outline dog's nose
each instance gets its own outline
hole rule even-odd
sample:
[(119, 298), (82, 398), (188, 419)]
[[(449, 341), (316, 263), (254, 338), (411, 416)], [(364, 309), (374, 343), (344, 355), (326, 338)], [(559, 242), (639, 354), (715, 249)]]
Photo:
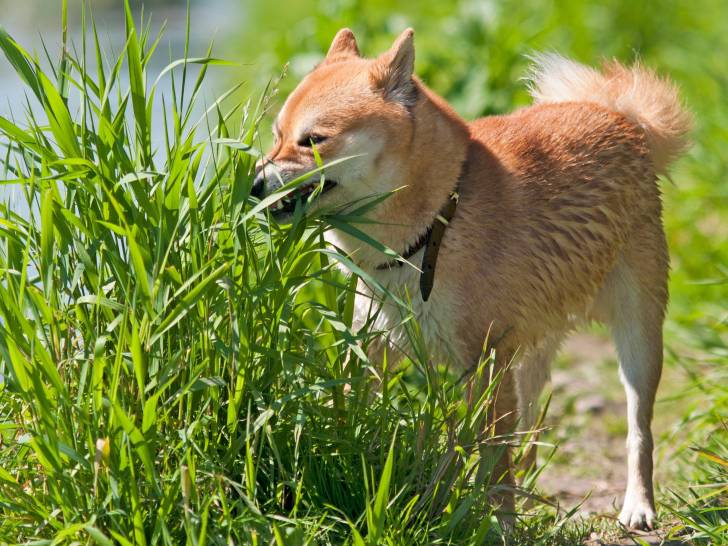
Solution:
[(265, 185), (265, 177), (263, 169), (260, 169), (257, 173), (254, 179), (251, 189), (250, 194), (254, 197), (260, 199), (263, 197)]

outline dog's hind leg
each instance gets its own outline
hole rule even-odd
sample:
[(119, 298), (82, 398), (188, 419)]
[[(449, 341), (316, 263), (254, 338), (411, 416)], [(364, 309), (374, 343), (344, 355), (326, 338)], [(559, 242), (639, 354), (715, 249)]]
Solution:
[(626, 248), (616, 267), (610, 274), (598, 298), (596, 312), (611, 328), (620, 364), (620, 378), (626, 391), (628, 431), (627, 439), (628, 473), (624, 503), (619, 519), (623, 525), (637, 529), (653, 528), (656, 517), (653, 492), (653, 446), (651, 423), (656, 392), (661, 374), (663, 355), (662, 327), (667, 299), (667, 280), (668, 268), (666, 247), (663, 232), (658, 226), (648, 225), (640, 232), (641, 236)]

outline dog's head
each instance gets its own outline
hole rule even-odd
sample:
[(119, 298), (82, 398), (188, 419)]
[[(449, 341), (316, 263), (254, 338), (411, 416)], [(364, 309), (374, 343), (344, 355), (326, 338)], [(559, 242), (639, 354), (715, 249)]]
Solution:
[[(375, 59), (361, 58), (353, 32), (344, 28), (337, 33), (324, 60), (308, 74), (287, 99), (276, 119), (273, 127), (275, 142), (271, 151), (258, 164), (252, 194), (261, 198), (277, 190), (281, 185), (317, 168), (314, 147), (324, 164), (346, 157), (353, 157), (324, 169), (325, 184), (315, 206), (335, 206), (354, 202), (364, 197), (379, 195), (398, 188), (406, 177), (407, 162), (405, 156), (414, 131), (414, 122), (410, 111), (418, 98), (418, 84), (413, 80), (414, 57), (413, 32), (410, 28), (403, 32), (388, 51)], [(274, 214), (282, 218), (293, 212), (297, 200), (306, 201), (316, 187), (321, 177), (313, 175), (309, 182), (270, 207)]]

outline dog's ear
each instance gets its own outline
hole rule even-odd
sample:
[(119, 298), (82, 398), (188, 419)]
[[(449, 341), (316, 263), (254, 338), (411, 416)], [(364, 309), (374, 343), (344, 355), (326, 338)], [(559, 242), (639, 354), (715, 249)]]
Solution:
[(374, 61), (370, 74), (374, 85), (383, 91), (386, 97), (408, 106), (412, 105), (416, 100), (417, 91), (413, 78), (415, 54), (413, 34), (413, 28), (408, 28), (397, 38), (391, 48)]
[(323, 63), (329, 63), (343, 60), (349, 57), (359, 57), (360, 55), (355, 36), (349, 28), (344, 28), (339, 30), (333, 40), (326, 57)]

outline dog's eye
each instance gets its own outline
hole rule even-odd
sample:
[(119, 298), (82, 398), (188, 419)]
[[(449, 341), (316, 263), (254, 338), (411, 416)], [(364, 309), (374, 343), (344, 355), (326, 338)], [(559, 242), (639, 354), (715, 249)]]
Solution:
[(302, 147), (312, 147), (313, 145), (317, 145), (323, 142), (329, 138), (322, 135), (314, 134), (304, 135), (298, 142), (298, 145)]

